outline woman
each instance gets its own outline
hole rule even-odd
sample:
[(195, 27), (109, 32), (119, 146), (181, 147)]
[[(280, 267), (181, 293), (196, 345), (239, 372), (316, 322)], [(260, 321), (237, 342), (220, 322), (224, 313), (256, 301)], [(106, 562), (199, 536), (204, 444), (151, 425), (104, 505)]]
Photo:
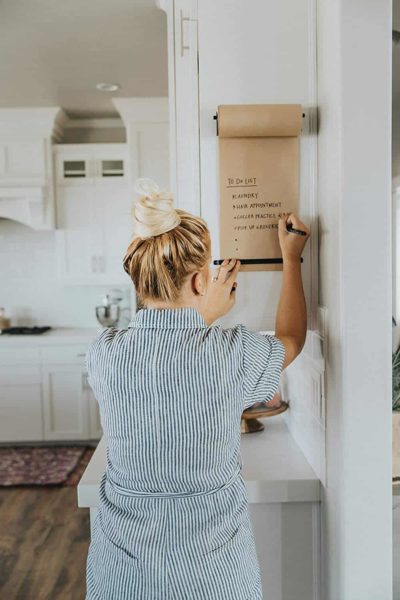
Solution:
[[(283, 282), (276, 320), (275, 336), (256, 334), (241, 324), (226, 330), (212, 324), (234, 306), (240, 260), (226, 260), (214, 273), (210, 273), (211, 243), (206, 223), (201, 218), (173, 208), (173, 200), (150, 180), (140, 180), (142, 195), (133, 209), (136, 236), (129, 245), (124, 260), (124, 267), (131, 277), (144, 309), (138, 311), (126, 329), (107, 328), (90, 346), (87, 355), (89, 380), (100, 406), (101, 420), (107, 443), (107, 466), (100, 485), (98, 514), (94, 522), (87, 563), (87, 599), (122, 600), (245, 600), (262, 598), (261, 578), (248, 507), (246, 487), (240, 472), (240, 421), (242, 412), (256, 402), (271, 402), (276, 392), (281, 372), (301, 351), (306, 336), (306, 308), (301, 277), (300, 256), (309, 234), (308, 228), (294, 215), (285, 214), (279, 221), (279, 238), (283, 259)], [(287, 232), (288, 223), (307, 233), (303, 236)]]

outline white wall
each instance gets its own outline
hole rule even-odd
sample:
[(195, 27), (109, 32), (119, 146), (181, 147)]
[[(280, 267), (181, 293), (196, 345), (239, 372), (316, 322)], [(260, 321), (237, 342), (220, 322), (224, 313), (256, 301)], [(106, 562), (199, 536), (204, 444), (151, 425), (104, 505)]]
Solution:
[[(316, 28), (316, 8), (314, 0), (283, 0), (279, 2), (255, 0), (249, 3), (240, 2), (203, 0), (198, 6), (199, 80), (201, 174), (201, 213), (210, 226), (214, 257), (218, 259), (219, 217), (218, 141), (214, 116), (219, 104), (302, 103), (309, 120), (305, 118), (300, 143), (300, 186), (299, 213), (312, 227), (312, 236), (303, 254), (304, 258), (302, 269), (308, 312), (308, 329), (316, 328), (318, 292), (317, 161), (316, 105), (317, 101)], [(325, 416), (323, 388), (323, 363), (317, 355), (315, 339), (311, 335), (300, 359), (286, 372), (282, 387), (283, 398), (291, 404), (285, 419), (292, 434), (321, 480), (325, 481)], [(275, 318), (282, 280), (282, 272), (239, 272), (236, 306), (219, 321), (224, 327), (242, 323), (254, 330), (275, 330)]]
[[(214, 258), (220, 258), (218, 251), (219, 228), (218, 139), (213, 118), (219, 104), (299, 103), (308, 108), (316, 106), (315, 13), (314, 0), (295, 0), (236, 2), (228, 0), (202, 0), (199, 4), (199, 81), (201, 176), (201, 214), (207, 220), (212, 234)], [(236, 307), (221, 321), (228, 326), (241, 322), (254, 329), (274, 330), (276, 312), (281, 284), (281, 272), (240, 273)], [(314, 227), (313, 218), (315, 210), (316, 135), (301, 135), (300, 184), (299, 214)], [(303, 276), (311, 327), (311, 317), (316, 303), (317, 269), (312, 257), (312, 246), (318, 242), (315, 234), (304, 252)]]
[(391, 217), (390, 171), (391, 103), (391, 0), (322, 0), (318, 4), (318, 94), (320, 127), (318, 144), (320, 227), (321, 238), (320, 259), (320, 300), (328, 309), (329, 340), (327, 372), (327, 483), (324, 492), (324, 532), (326, 548), (326, 600), (388, 600), (392, 597), (391, 556)]
[[(12, 320), (11, 325), (41, 326), (45, 325), (67, 327), (99, 327), (95, 314), (95, 306), (101, 303), (103, 297), (110, 288), (102, 286), (62, 286), (57, 279), (55, 231), (38, 231), (14, 221), (0, 219), (0, 306), (4, 306), (8, 315)], [(129, 303), (130, 286), (124, 289)]]

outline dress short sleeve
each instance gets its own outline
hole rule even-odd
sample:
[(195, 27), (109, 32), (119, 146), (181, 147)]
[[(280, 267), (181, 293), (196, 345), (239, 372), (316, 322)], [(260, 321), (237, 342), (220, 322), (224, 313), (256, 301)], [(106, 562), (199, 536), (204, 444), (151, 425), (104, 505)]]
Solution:
[(257, 402), (267, 402), (271, 400), (278, 389), (279, 381), (285, 354), (285, 347), (281, 340), (275, 336), (250, 331), (245, 326), (241, 326), (242, 332), (244, 379), (243, 385), (244, 391), (244, 409), (248, 408), (253, 404)]

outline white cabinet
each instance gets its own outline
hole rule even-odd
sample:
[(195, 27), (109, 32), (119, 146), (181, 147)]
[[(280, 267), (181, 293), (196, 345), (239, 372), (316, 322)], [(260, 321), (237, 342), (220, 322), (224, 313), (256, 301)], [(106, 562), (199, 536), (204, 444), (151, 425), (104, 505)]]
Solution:
[(0, 349), (0, 442), (21, 441), (39, 441), (43, 439), (41, 400), (41, 375), (38, 350), (33, 348), (18, 348), (18, 350), (12, 349)]
[(176, 195), (178, 207), (196, 214), (200, 214), (200, 162), (199, 139), (198, 66), (198, 37), (197, 0), (175, 0), (158, 3), (167, 13), (168, 25), (169, 69), (170, 146), (171, 183)]
[(56, 344), (40, 347), (28, 347), (12, 346), (0, 349), (0, 442), (26, 442), (99, 439), (102, 435), (98, 403), (88, 383), (88, 377), (85, 365), (86, 346), (73, 344)]
[(6, 366), (0, 366), (0, 442), (39, 441), (43, 439), (42, 414), (41, 407), (41, 380), (39, 366)]
[(123, 256), (132, 236), (131, 210), (132, 204), (126, 171), (126, 144), (83, 144), (79, 145), (59, 145), (55, 147), (55, 153), (57, 180), (57, 228), (56, 235), (59, 279), (64, 283), (83, 285), (96, 283), (109, 285), (130, 283), (129, 277), (124, 271), (122, 265)]
[(59, 440), (63, 439), (72, 440), (87, 439), (89, 435), (88, 426), (88, 409), (84, 381), (85, 375), (81, 367), (72, 365), (43, 366), (43, 405), (44, 427), (44, 438), (48, 440)]
[(55, 158), (55, 165), (57, 185), (78, 185), (112, 180), (121, 182), (127, 180), (127, 165), (126, 144), (105, 144), (59, 144), (54, 146)]
[(127, 184), (94, 186), (73, 187), (65, 186), (58, 188), (57, 195), (59, 210), (59, 223), (62, 228), (56, 231), (58, 271), (60, 279), (63, 283), (79, 284), (83, 285), (96, 283), (109, 285), (131, 283), (122, 266), (122, 259), (133, 234), (131, 222), (131, 208)]
[(86, 348), (77, 346), (57, 346), (42, 349), (43, 418), (44, 424), (44, 439), (51, 440), (61, 440), (98, 439), (102, 436), (97, 402), (88, 383), (88, 378), (84, 363)]
[(60, 278), (64, 281), (71, 279), (87, 278), (94, 277), (100, 273), (102, 268), (101, 259), (103, 254), (102, 241), (102, 230), (98, 227), (97, 222), (99, 215), (97, 216), (95, 196), (92, 186), (70, 187), (66, 186), (57, 188), (58, 224), (61, 229), (56, 230), (58, 269)]

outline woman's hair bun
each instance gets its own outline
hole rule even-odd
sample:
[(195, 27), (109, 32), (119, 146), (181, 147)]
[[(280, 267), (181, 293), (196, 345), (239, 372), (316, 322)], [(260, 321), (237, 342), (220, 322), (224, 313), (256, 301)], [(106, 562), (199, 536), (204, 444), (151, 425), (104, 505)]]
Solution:
[(159, 235), (168, 231), (180, 224), (181, 218), (173, 206), (174, 199), (171, 193), (161, 190), (154, 180), (147, 178), (138, 178), (135, 183), (135, 191), (140, 195), (133, 206), (132, 215), (136, 235), (141, 238), (147, 238)]

